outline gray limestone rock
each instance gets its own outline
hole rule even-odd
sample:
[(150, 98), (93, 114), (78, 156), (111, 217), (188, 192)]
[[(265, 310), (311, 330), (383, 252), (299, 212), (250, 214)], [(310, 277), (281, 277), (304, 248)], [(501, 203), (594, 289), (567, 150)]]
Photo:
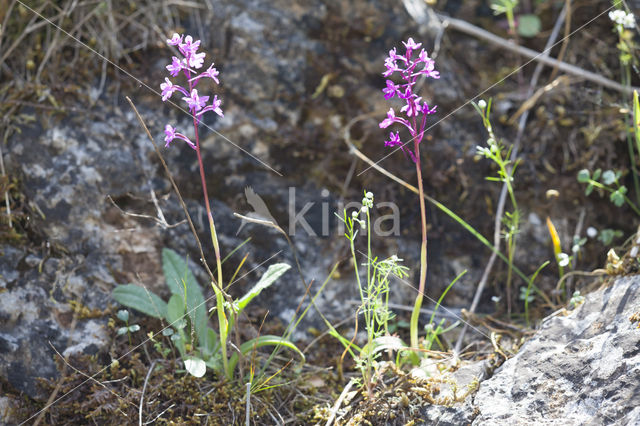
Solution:
[(617, 424), (623, 425), (640, 423), (640, 329), (628, 319), (640, 310), (640, 277), (633, 276), (618, 279), (611, 285), (587, 295), (584, 302), (572, 312), (560, 311), (544, 320), (538, 333), (522, 347), (518, 354), (504, 363), (489, 380), (482, 382), (474, 401), (479, 413), (473, 425), (522, 425), (535, 424), (558, 425), (580, 424), (603, 425)]

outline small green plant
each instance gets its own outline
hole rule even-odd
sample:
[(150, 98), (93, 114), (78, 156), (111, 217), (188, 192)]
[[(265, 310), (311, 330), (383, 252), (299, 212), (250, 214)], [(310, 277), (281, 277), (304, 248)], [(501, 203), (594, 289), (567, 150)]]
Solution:
[(136, 332), (140, 330), (140, 326), (138, 324), (134, 324), (130, 325), (129, 322), (129, 312), (126, 310), (119, 310), (117, 314), (118, 319), (125, 323), (125, 326), (121, 327), (117, 330), (117, 335), (122, 335), (126, 333), (128, 336), (130, 346), (132, 343), (131, 334)]
[(511, 289), (512, 283), (513, 261), (516, 248), (516, 239), (519, 232), (520, 220), (520, 212), (516, 200), (513, 186), (514, 176), (518, 163), (513, 164), (509, 159), (511, 152), (511, 146), (507, 149), (503, 143), (497, 138), (493, 131), (490, 119), (490, 114), (492, 101), (490, 98), (488, 102), (481, 100), (477, 103), (471, 103), (482, 118), (483, 124), (488, 133), (487, 147), (477, 146), (477, 153), (494, 162), (498, 167), (498, 177), (486, 177), (487, 180), (492, 181), (501, 182), (506, 185), (508, 194), (512, 207), (512, 212), (506, 211), (503, 220), (504, 229), (503, 234), (506, 241), (507, 250), (508, 266), (506, 288), (507, 308), (509, 315), (511, 312)]
[(532, 292), (534, 290), (540, 294), (542, 294), (533, 284), (538, 275), (550, 262), (546, 261), (538, 268), (528, 281), (527, 287), (520, 287), (520, 300), (524, 301), (525, 311), (525, 319), (528, 327), (530, 325), (529, 310), (529, 304), (533, 302), (535, 298)]
[(506, 16), (509, 27), (511, 34), (516, 34), (516, 24), (514, 14), (514, 10), (518, 4), (518, 0), (492, 0), (490, 6), (496, 16), (498, 15), (505, 14)]
[(568, 303), (569, 309), (573, 309), (578, 306), (584, 302), (584, 298), (581, 294), (580, 291), (576, 290), (573, 294), (571, 298)]
[(640, 210), (636, 204), (626, 195), (628, 191), (625, 185), (620, 183), (621, 173), (620, 171), (607, 170), (603, 172), (601, 169), (597, 169), (592, 173), (587, 169), (583, 169), (578, 172), (577, 178), (578, 182), (586, 184), (585, 195), (589, 196), (593, 192), (594, 188), (609, 192), (609, 198), (612, 203), (618, 207), (622, 206), (626, 203), (633, 209), (636, 214), (640, 215)]
[[(362, 348), (338, 334), (336, 330), (330, 326), (331, 334), (340, 340), (356, 362), (362, 376), (362, 385), (367, 388), (368, 395), (372, 395), (372, 389), (376, 359), (383, 350), (392, 349), (400, 350), (407, 347), (400, 339), (390, 336), (389, 331), (389, 322), (394, 316), (388, 307), (389, 287), (389, 277), (393, 275), (404, 279), (407, 275), (408, 268), (400, 265), (401, 260), (395, 255), (383, 260), (379, 260), (373, 256), (371, 249), (371, 209), (373, 205), (374, 195), (370, 192), (365, 191), (361, 208), (353, 211), (350, 216), (345, 208), (343, 216), (338, 218), (344, 222), (346, 230), (345, 235), (349, 242), (357, 285), (361, 301), (358, 311), (363, 315), (367, 338), (367, 342)], [(355, 241), (358, 234), (358, 228), (367, 229), (367, 261), (365, 265), (367, 269), (366, 282), (362, 282), (358, 266), (357, 251)], [(359, 218), (364, 214), (364, 219)]]
[[(187, 371), (194, 376), (202, 377), (208, 368), (224, 375), (230, 381), (240, 358), (262, 346), (283, 346), (295, 351), (304, 361), (304, 355), (292, 342), (282, 337), (270, 335), (261, 336), (238, 345), (235, 352), (224, 362), (224, 353), (221, 349), (222, 342), (226, 342), (235, 325), (234, 319), (238, 317), (252, 300), (273, 283), (291, 267), (285, 263), (271, 265), (255, 286), (246, 294), (229, 305), (224, 305), (225, 313), (229, 320), (222, 329), (226, 336), (219, 336), (208, 324), (207, 306), (200, 287), (185, 261), (175, 251), (165, 248), (162, 253), (165, 281), (172, 294), (168, 302), (163, 301), (160, 297), (143, 287), (132, 284), (120, 285), (113, 290), (112, 297), (121, 304), (150, 316), (168, 321), (169, 325), (161, 333), (169, 338), (178, 351)], [(166, 356), (167, 352), (159, 346), (161, 355)]]
[(516, 20), (514, 11), (518, 4), (518, 0), (492, 0), (490, 6), (496, 16), (498, 15), (505, 14), (507, 19), (510, 34), (514, 35), (517, 34), (524, 37), (534, 37), (541, 31), (541, 22), (539, 17), (534, 14), (519, 14)]
[(624, 235), (622, 231), (606, 228), (600, 231), (597, 238), (603, 245), (608, 246), (613, 242), (613, 240), (621, 237)]

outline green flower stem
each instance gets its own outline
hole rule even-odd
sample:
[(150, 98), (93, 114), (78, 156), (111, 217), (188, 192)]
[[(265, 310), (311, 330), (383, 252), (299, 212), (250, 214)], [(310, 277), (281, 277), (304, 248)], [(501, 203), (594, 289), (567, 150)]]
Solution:
[[(196, 150), (206, 211), (209, 223), (210, 231), (216, 259), (217, 271), (217, 283), (212, 282), (212, 287), (216, 296), (216, 307), (220, 332), (219, 335), (221, 347), (223, 367), (227, 379), (232, 379), (233, 370), (229, 370), (227, 351), (227, 339), (229, 332), (228, 325), (228, 321), (225, 314), (222, 273), (222, 265), (220, 252), (215, 225), (209, 202), (204, 169), (200, 147), (197, 118), (194, 113), (193, 118), (196, 146)], [(189, 81), (189, 89), (192, 90), (192, 83)]]
[(511, 175), (507, 170), (506, 163), (502, 160), (500, 151), (498, 154), (500, 160), (499, 164), (502, 171), (507, 189), (513, 209), (513, 218), (507, 230), (507, 245), (508, 265), (506, 289), (507, 305), (507, 311), (510, 316), (511, 312), (511, 307), (512, 299), (511, 294), (513, 266), (513, 260), (515, 252), (517, 227), (519, 226), (519, 214), (512, 184), (511, 183)]
[(513, 8), (507, 8), (505, 12), (507, 18), (508, 24), (511, 34), (515, 36), (516, 34), (516, 26), (514, 17)]
[[(348, 218), (345, 210), (345, 221), (348, 231), (348, 238), (350, 242), (350, 247), (358, 289), (362, 303), (362, 308), (368, 335), (368, 342), (370, 343), (373, 339), (369, 332), (371, 331), (369, 316), (370, 312), (366, 296), (362, 286), (359, 274), (358, 265), (355, 248), (355, 234), (353, 228), (355, 224), (353, 219)], [(370, 356), (367, 356), (366, 367), (364, 373), (364, 379), (369, 395), (371, 391)], [(367, 263), (369, 265), (369, 259), (371, 254), (369, 248)], [(353, 342), (349, 342), (347, 348), (351, 352), (350, 348)], [(368, 234), (369, 246), (370, 248), (370, 231)], [(369, 214), (367, 211), (367, 221), (369, 218)], [(367, 283), (367, 287), (369, 288), (369, 283)]]
[(419, 144), (421, 138), (415, 140), (415, 160), (418, 183), (421, 214), (422, 237), (420, 259), (420, 272), (418, 292), (415, 302), (410, 321), (410, 343), (412, 348), (418, 349), (418, 324), (425, 288), (427, 269), (427, 233), (426, 212), (424, 192), (421, 169)]
[[(374, 290), (374, 284), (371, 275), (372, 254), (371, 247), (371, 233), (370, 208), (367, 208), (366, 214), (367, 226), (367, 299), (366, 301), (367, 305), (364, 310), (368, 339), (368, 345), (372, 345), (375, 337), (375, 316), (372, 308), (377, 297), (377, 292), (375, 295), (375, 299), (371, 297)], [(369, 351), (366, 355), (366, 384), (369, 397), (373, 395), (371, 386), (372, 372), (372, 364), (373, 356), (372, 351), (374, 347), (370, 346)]]

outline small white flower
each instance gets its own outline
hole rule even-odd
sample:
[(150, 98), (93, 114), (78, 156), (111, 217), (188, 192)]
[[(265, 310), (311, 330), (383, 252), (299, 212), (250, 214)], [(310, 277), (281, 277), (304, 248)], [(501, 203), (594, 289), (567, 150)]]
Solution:
[(368, 213), (369, 209), (369, 207), (367, 206), (362, 206), (361, 211), (361, 212), (365, 214)]
[(597, 235), (598, 234), (598, 230), (594, 227), (588, 227), (586, 231), (588, 237), (591, 238), (595, 238)]
[(366, 196), (367, 199), (373, 200), (374, 194), (371, 192), (366, 192), (365, 196)]
[(355, 219), (359, 216), (359, 211), (353, 211), (352, 214), (352, 218)]
[(557, 257), (558, 265), (562, 267), (568, 266), (570, 262), (570, 256), (564, 253), (559, 253)]
[(492, 296), (491, 299), (494, 303), (497, 303), (502, 299), (498, 296)]
[(635, 18), (633, 14), (629, 13), (628, 14), (623, 10), (617, 10), (609, 12), (609, 19), (619, 25), (621, 25), (626, 28), (633, 28), (635, 25)]
[(484, 147), (478, 145), (477, 147), (476, 145), (477, 154), (480, 155), (485, 156), (485, 157), (490, 155), (491, 153), (488, 148)]
[(620, 24), (622, 20), (626, 14), (621, 10), (613, 10), (615, 11), (610, 11), (608, 15), (611, 21)]
[(635, 26), (635, 18), (633, 14), (629, 13), (624, 18), (622, 24), (625, 28), (634, 28)]
[(478, 101), (478, 105), (481, 109), (485, 109), (487, 105), (486, 101), (481, 99), (481, 100)]

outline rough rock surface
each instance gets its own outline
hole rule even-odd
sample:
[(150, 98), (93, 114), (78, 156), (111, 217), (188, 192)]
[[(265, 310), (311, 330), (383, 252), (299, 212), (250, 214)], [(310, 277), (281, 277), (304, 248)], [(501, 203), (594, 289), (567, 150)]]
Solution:
[(504, 363), (490, 379), (482, 382), (474, 401), (478, 414), (473, 425), (525, 425), (534, 424), (557, 425), (589, 424), (593, 425), (640, 424), (640, 329), (637, 322), (631, 322), (629, 318), (640, 310), (640, 276), (619, 278), (612, 285), (587, 295), (583, 304), (567, 315), (560, 311), (544, 320), (537, 334), (522, 347), (518, 354)]

